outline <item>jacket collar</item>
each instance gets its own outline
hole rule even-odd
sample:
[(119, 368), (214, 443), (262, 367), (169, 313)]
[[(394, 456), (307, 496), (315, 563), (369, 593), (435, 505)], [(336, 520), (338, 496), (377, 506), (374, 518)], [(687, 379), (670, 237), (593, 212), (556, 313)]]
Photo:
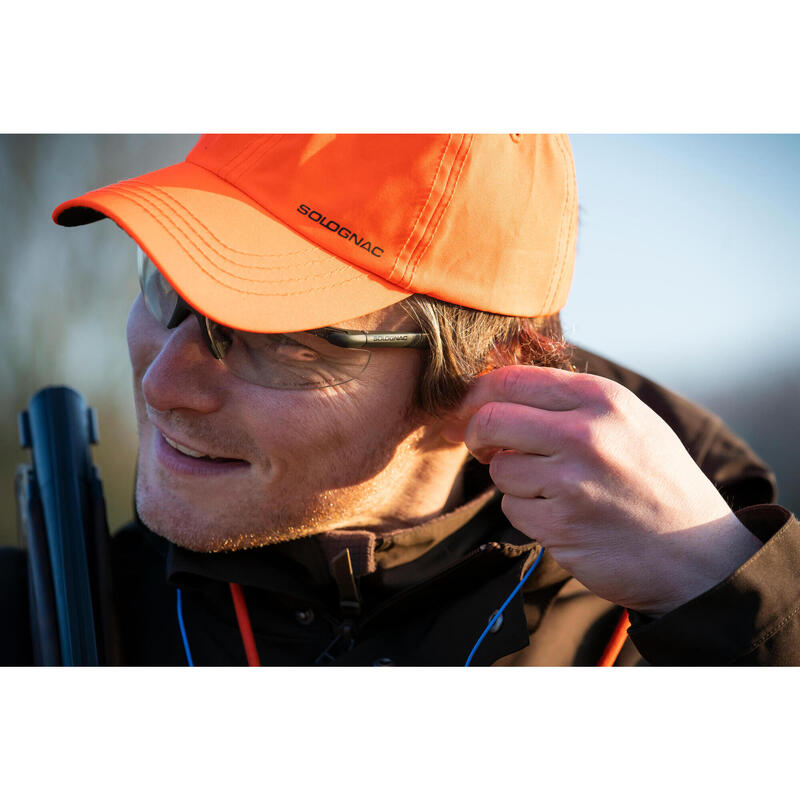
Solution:
[[(454, 510), (421, 524), (382, 534), (366, 531), (335, 531), (246, 550), (217, 553), (198, 553), (169, 543), (166, 562), (167, 579), (176, 584), (194, 584), (208, 580), (240, 584), (310, 599), (332, 583), (332, 563), (346, 547), (349, 551), (355, 577), (365, 579), (380, 594), (397, 592), (430, 579), (454, 567), (472, 552), (488, 557), (520, 558), (520, 570), (526, 568), (539, 553), (539, 545), (512, 527), (500, 509), (500, 494), (490, 481), (487, 468), (473, 461), (466, 466), (465, 487), (469, 500)], [(525, 591), (567, 580), (570, 576), (545, 554)]]

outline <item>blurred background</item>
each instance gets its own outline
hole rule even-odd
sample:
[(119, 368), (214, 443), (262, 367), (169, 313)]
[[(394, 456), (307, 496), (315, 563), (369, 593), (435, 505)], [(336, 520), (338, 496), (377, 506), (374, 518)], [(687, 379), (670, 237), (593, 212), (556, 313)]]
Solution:
[[(569, 339), (639, 372), (717, 413), (773, 467), (779, 480), (779, 503), (800, 512), (800, 483), (795, 452), (800, 434), (800, 321), (796, 309), (800, 280), (796, 264), (800, 247), (800, 135), (572, 135), (580, 202), (578, 253), (572, 292), (561, 317)], [(100, 415), (100, 443), (93, 452), (104, 482), (112, 531), (131, 517), (136, 438), (124, 328), (127, 312), (137, 292), (135, 247), (110, 220), (71, 230), (56, 227), (49, 218), (54, 206), (85, 191), (182, 160), (197, 139), (193, 135), (4, 135), (0, 136), (0, 317), (3, 321), (0, 372), (0, 546), (17, 542), (12, 478), (17, 464), (30, 456), (19, 448), (16, 418), (33, 393), (45, 385), (68, 384), (79, 390)]]

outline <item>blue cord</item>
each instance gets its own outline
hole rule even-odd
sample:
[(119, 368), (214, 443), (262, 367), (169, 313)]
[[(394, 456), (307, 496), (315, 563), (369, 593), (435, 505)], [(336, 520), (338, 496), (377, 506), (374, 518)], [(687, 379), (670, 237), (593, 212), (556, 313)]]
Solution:
[(182, 608), (182, 598), (181, 591), (178, 587), (177, 592), (177, 613), (179, 626), (185, 651), (187, 659), (188, 666), (193, 667), (194, 665), (189, 646), (183, 619)]
[[(505, 609), (513, 598), (525, 583), (531, 574), (538, 565), (544, 552), (544, 548), (542, 548), (539, 554), (531, 566), (515, 588), (496, 613), (492, 617), (473, 648), (464, 666), (470, 666), (472, 659), (480, 645), (495, 622)], [(182, 599), (181, 590), (177, 588), (177, 613), (179, 626), (184, 647), (188, 664), (191, 668), (194, 666), (184, 624), (182, 610)]]
[(544, 552), (545, 548), (542, 548), (539, 554), (534, 562), (509, 596), (500, 608), (492, 617), (478, 640), (474, 646), (464, 666), (470, 666), (472, 659), (480, 645), (495, 622), (513, 598), (525, 583), (540, 561)]

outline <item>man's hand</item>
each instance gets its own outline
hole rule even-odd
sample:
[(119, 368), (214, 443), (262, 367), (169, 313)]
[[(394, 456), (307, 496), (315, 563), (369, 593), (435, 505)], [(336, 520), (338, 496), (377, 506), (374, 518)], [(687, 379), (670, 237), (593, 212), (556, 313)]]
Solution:
[(630, 391), (610, 380), (592, 375), (530, 366), (508, 366), (479, 377), (443, 432), (447, 440), (462, 442), (479, 461), (489, 464), (491, 477), (503, 496), (502, 509), (514, 527), (547, 547), (558, 563), (596, 594), (622, 606), (658, 617), (714, 586), (758, 550), (761, 544), (738, 520), (717, 490), (701, 471), (668, 425)]

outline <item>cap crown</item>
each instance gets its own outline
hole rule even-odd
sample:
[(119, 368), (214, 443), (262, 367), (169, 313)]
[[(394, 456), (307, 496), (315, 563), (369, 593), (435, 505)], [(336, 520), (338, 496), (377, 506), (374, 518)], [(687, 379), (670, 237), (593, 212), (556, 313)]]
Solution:
[(257, 206), (324, 250), (407, 291), (428, 294), (453, 303), (509, 315), (536, 316), (555, 313), (565, 304), (573, 269), (577, 216), (577, 197), (570, 145), (565, 135), (459, 135), (449, 134), (379, 135), (319, 134), (225, 135), (211, 134), (202, 136), (185, 160), (208, 170), (245, 193)]

